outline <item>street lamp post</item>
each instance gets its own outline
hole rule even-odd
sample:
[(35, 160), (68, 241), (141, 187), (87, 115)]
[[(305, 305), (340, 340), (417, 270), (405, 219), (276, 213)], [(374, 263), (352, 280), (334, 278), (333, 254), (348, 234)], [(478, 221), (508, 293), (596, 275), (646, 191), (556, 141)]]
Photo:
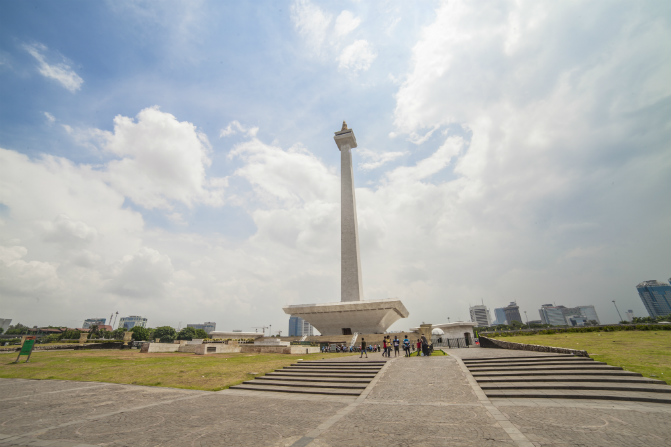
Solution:
[(528, 321), (527, 311), (524, 311), (526, 320), (527, 322), (528, 329), (530, 329), (529, 320)]
[(618, 308), (617, 307), (615, 300), (612, 300), (613, 303), (617, 311), (618, 315), (620, 319), (619, 322), (623, 321), (623, 320), (620, 313)]

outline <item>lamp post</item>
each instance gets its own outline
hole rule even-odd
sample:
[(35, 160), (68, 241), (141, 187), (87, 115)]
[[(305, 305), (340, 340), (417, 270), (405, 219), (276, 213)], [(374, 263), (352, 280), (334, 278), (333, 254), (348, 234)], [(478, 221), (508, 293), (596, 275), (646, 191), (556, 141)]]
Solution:
[(528, 329), (530, 329), (529, 320), (528, 321), (527, 311), (524, 311), (526, 320), (527, 322)]
[(612, 300), (613, 303), (617, 311), (618, 315), (620, 319), (618, 323), (618, 325), (620, 321), (624, 321), (623, 320), (620, 313), (618, 308), (617, 307), (615, 300)]

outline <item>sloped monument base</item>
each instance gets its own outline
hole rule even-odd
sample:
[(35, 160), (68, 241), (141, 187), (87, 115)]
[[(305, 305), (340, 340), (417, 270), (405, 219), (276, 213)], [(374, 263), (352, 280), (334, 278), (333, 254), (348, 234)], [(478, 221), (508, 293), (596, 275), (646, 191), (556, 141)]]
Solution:
[(407, 318), (409, 313), (401, 301), (391, 299), (389, 300), (371, 300), (301, 305), (291, 305), (283, 308), (285, 313), (302, 318), (307, 321), (323, 335), (347, 335), (355, 333), (383, 333), (395, 322), (401, 318)]

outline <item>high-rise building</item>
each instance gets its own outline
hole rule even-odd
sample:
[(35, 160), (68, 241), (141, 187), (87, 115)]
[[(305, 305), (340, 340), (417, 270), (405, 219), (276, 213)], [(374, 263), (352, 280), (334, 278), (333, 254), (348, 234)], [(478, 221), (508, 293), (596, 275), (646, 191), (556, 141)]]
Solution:
[(523, 322), (522, 318), (519, 311), (519, 306), (517, 306), (516, 302), (510, 302), (510, 304), (504, 308), (505, 316), (508, 324), (512, 324), (513, 321), (517, 321), (521, 323)]
[(650, 317), (654, 318), (671, 314), (671, 285), (654, 280), (640, 282), (636, 287), (639, 295)]
[(491, 326), (492, 323), (490, 315), (489, 310), (486, 306), (482, 305), (477, 305), (469, 307), (471, 321), (477, 323), (478, 326)]
[(140, 316), (130, 316), (126, 317), (122, 317), (119, 321), (118, 328), (122, 328), (128, 330), (129, 330), (136, 326), (142, 327), (146, 327), (147, 319)]
[(10, 327), (12, 319), (4, 319), (0, 318), (0, 327), (3, 331), (4, 333)]
[(585, 318), (586, 322), (593, 321), (600, 325), (600, 321), (593, 305), (585, 305), (583, 306), (576, 306), (579, 310), (581, 316)]
[(542, 323), (554, 326), (563, 326), (567, 324), (564, 312), (562, 312), (562, 308), (566, 308), (563, 306), (555, 306), (552, 304), (544, 304), (539, 311)]
[(87, 329), (94, 325), (99, 326), (104, 326), (106, 322), (106, 318), (90, 318), (85, 320), (82, 326), (82, 328)]
[(601, 324), (593, 305), (588, 305), (572, 307), (566, 307), (562, 305), (556, 306), (552, 304), (543, 304), (539, 310), (542, 323), (554, 326), (577, 325), (583, 325), (587, 322), (594, 321), (598, 324)]
[(187, 324), (187, 327), (190, 327), (196, 329), (201, 329), (205, 331), (205, 332), (209, 334), (211, 332), (216, 330), (216, 322), (206, 322), (202, 324)]
[(289, 320), (289, 336), (302, 336), (306, 335), (310, 336), (314, 335), (314, 328), (310, 323), (299, 317), (291, 316)]
[(499, 325), (503, 325), (507, 324), (506, 316), (505, 313), (504, 308), (495, 308), (494, 312), (496, 320), (494, 324)]

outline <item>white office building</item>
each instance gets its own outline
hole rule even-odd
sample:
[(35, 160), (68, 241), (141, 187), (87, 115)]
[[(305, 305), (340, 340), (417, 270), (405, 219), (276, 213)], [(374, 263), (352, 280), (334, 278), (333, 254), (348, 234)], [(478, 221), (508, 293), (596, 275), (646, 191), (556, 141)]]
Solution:
[(489, 310), (486, 306), (482, 305), (477, 305), (469, 307), (471, 321), (477, 323), (477, 326), (485, 327), (491, 326), (492, 322)]
[(129, 316), (127, 317), (122, 317), (119, 322), (118, 328), (122, 328), (128, 330), (129, 330), (136, 326), (142, 327), (146, 327), (147, 322), (147, 318), (139, 316)]

